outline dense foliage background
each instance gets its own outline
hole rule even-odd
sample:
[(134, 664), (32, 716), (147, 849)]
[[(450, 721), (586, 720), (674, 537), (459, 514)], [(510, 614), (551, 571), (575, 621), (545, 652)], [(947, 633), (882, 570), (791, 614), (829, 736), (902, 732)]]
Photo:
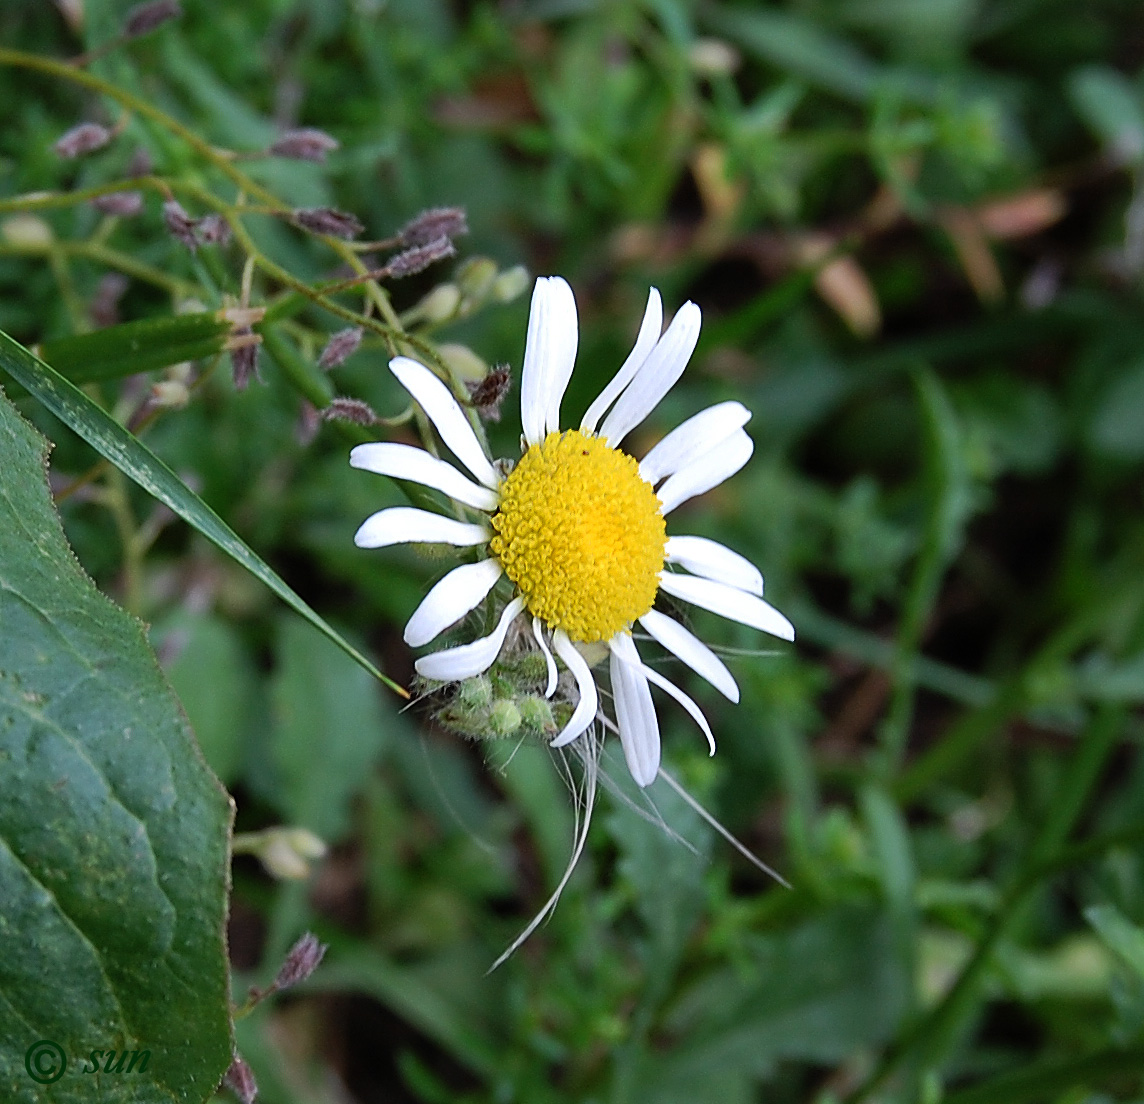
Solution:
[[(378, 0), (184, 0), (184, 18), (94, 64), (93, 71), (157, 104), (218, 149), (261, 150), (286, 126), (319, 126), (342, 143), (324, 166), (278, 159), (241, 164), (293, 206), (350, 210), (380, 239), (430, 205), (464, 206), (471, 229), (457, 257), (388, 287), (399, 311), (453, 280), (485, 305), (432, 336), (519, 371), (528, 300), (488, 301), (490, 272), (518, 265), (569, 279), (581, 309), (581, 354), (566, 409), (580, 411), (627, 354), (650, 283), (672, 311), (690, 296), (705, 312), (702, 342), (684, 379), (643, 430), (643, 445), (701, 405), (736, 397), (753, 409), (754, 460), (735, 480), (687, 506), (687, 529), (716, 536), (755, 560), (801, 636), (792, 648), (703, 615), (702, 635), (723, 645), (744, 693), (738, 708), (694, 685), (721, 745), (714, 760), (681, 712), (662, 705), (667, 760), (693, 793), (794, 888), (768, 882), (661, 785), (634, 795), (614, 756), (586, 855), (553, 918), (499, 971), (484, 971), (549, 894), (569, 856), (574, 807), (557, 764), (542, 747), (464, 743), (386, 690), (240, 568), (107, 468), (75, 487), (95, 456), (26, 396), (18, 405), (55, 443), (51, 470), (69, 540), (100, 587), (143, 618), (209, 762), (237, 799), (238, 831), (304, 826), (331, 845), (304, 880), (275, 879), (253, 856), (236, 859), (229, 934), (237, 994), (272, 977), (287, 947), (308, 927), (332, 947), (324, 965), (296, 994), (240, 1020), (237, 1038), (269, 1104), (392, 1101), (804, 1102), (1144, 1100), (1144, 524), (1141, 471), (1144, 454), (1144, 12), (1130, 0), (792, 0), (788, 3)], [(224, 358), (199, 361), (189, 402), (134, 428), (319, 612), (405, 684), (412, 668), (399, 628), (444, 564), (403, 549), (365, 554), (351, 543), (357, 523), (401, 492), (348, 466), (345, 427), (306, 419), (289, 354), (310, 363), (340, 320), (307, 308), (293, 319), (288, 350), (262, 349), (263, 383), (236, 392)], [(78, 161), (58, 158), (52, 144), (82, 118), (116, 124), (116, 106), (46, 74), (0, 66), (0, 328), (29, 345), (238, 293), (242, 264), (234, 243), (190, 253), (164, 229), (155, 195), (136, 219), (101, 215), (86, 203), (28, 212), (13, 197), (113, 182), (143, 145), (160, 173), (217, 187), (217, 171), (184, 143), (134, 118), (110, 147)], [(129, 5), (106, 0), (0, 6), (0, 45), (64, 59), (111, 37)], [(381, 340), (369, 337), (332, 383), (388, 417), (402, 408)], [(337, 261), (280, 223), (263, 220), (259, 246), (304, 280), (329, 279)], [(124, 421), (163, 372), (159, 372), (88, 390)], [(490, 431), (496, 455), (512, 455), (519, 431), (513, 393)], [(268, 302), (282, 287), (261, 273), (253, 301)]]

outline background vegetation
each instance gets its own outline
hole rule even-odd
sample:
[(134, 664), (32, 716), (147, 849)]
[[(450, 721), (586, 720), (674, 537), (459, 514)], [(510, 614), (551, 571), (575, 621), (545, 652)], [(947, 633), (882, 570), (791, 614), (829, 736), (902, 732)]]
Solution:
[[(26, 395), (18, 405), (53, 440), (52, 475), (69, 541), (98, 586), (143, 619), (210, 764), (235, 796), (239, 831), (300, 825), (331, 845), (305, 879), (275, 878), (252, 856), (236, 859), (229, 933), (236, 994), (273, 976), (288, 946), (309, 927), (331, 946), (324, 966), (288, 1000), (264, 1003), (236, 1026), (267, 1103), (608, 1101), (614, 1104), (1100, 1101), (1144, 1099), (1144, 522), (1141, 475), (1144, 458), (1144, 52), (1144, 15), (1131, 0), (795, 0), (788, 3), (378, 0), (184, 0), (185, 17), (93, 64), (90, 70), (170, 114), (215, 149), (261, 151), (287, 126), (318, 126), (341, 142), (323, 166), (282, 159), (233, 162), (292, 207), (337, 206), (385, 239), (430, 205), (463, 206), (471, 229), (456, 258), (385, 286), (399, 312), (451, 282), (478, 308), (431, 335), (519, 371), (528, 301), (491, 278), (518, 265), (570, 279), (581, 307), (581, 354), (567, 409), (581, 410), (629, 349), (649, 283), (672, 310), (691, 296), (704, 309), (704, 338), (683, 380), (646, 428), (647, 440), (709, 402), (735, 397), (751, 407), (755, 457), (742, 475), (688, 507), (687, 524), (750, 555), (801, 636), (792, 649), (711, 618), (702, 634), (724, 645), (744, 696), (736, 708), (695, 686), (721, 746), (713, 761), (682, 713), (662, 708), (667, 759), (692, 792), (794, 887), (772, 884), (719, 840), (667, 789), (632, 794), (614, 757), (585, 858), (552, 919), (497, 973), (484, 971), (548, 895), (568, 857), (574, 813), (557, 765), (541, 747), (465, 743), (434, 728), (230, 560), (117, 474)], [(412, 668), (399, 628), (443, 562), (353, 548), (355, 525), (401, 492), (347, 465), (347, 425), (313, 418), (335, 390), (391, 417), (403, 406), (379, 334), (327, 377), (312, 365), (339, 319), (303, 301), (259, 353), (263, 382), (236, 391), (219, 343), (194, 366), (88, 385), (88, 394), (140, 434), (314, 609), (404, 685)], [(103, 215), (86, 203), (30, 204), (16, 197), (113, 185), (142, 146), (159, 176), (233, 200), (234, 187), (202, 149), (60, 76), (0, 63), (0, 327), (27, 345), (239, 298), (245, 242), (187, 248), (164, 229), (155, 188), (136, 218)], [(0, 6), (0, 45), (63, 60), (113, 37), (129, 5), (106, 0)], [(253, 245), (306, 282), (337, 278), (330, 249), (271, 218), (250, 220)], [(52, 144), (83, 118), (114, 126), (125, 128), (106, 149), (69, 161)], [(519, 432), (513, 393), (490, 432), (496, 454), (510, 455)], [(261, 266), (251, 301), (274, 303), (284, 284)], [(190, 385), (185, 405), (138, 406)]]

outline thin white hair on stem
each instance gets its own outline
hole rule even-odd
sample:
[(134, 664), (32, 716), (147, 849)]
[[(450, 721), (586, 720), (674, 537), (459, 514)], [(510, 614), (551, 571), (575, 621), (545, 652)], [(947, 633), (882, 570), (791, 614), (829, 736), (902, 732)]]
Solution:
[(583, 785), (584, 805), (583, 819), (574, 837), (574, 847), (565, 871), (552, 894), (526, 927), (490, 967), (485, 975), (492, 973), (512, 955), (551, 914), (559, 900), (578, 863), (587, 841), (597, 789), (597, 776), (601, 738), (597, 739), (593, 730), (589, 729), (585, 735), (590, 738), (576, 741), (584, 745), (580, 752), (584, 767)]
[(418, 728), (418, 739), (428, 775), (435, 791), (449, 815), (457, 826), (479, 847), (490, 855), (498, 855), (498, 850), (491, 842), (482, 838), (470, 824), (466, 823), (449, 799), (438, 778), (428, 751), (428, 746), (424, 732)]
[(527, 739), (527, 735), (523, 735), (518, 741), (507, 759), (502, 763), (495, 765), (494, 769), (503, 776), (524, 743)]
[(731, 833), (700, 803), (677, 781), (661, 767), (658, 774), (694, 811), (728, 843), (752, 864), (788, 889), (792, 888), (789, 882), (776, 871), (757, 857)]
[[(670, 839), (695, 855), (699, 855), (699, 849), (675, 830), (666, 822), (647, 789), (640, 789), (639, 793), (642, 803), (635, 802), (615, 779), (603, 764), (599, 770), (599, 778), (604, 787), (613, 798), (641, 819), (658, 828)], [(606, 717), (601, 717), (604, 725), (615, 733), (619, 733), (615, 723)], [(611, 757), (611, 752), (606, 746), (601, 758), (606, 759)]]

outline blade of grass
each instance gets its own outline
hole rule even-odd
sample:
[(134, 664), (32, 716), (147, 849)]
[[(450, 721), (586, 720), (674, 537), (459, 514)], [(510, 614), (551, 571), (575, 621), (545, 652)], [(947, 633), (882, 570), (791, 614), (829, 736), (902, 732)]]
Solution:
[(276, 572), (257, 556), (167, 465), (68, 380), (0, 330), (0, 367), (101, 455), (261, 581), (376, 678), (403, 697), (409, 697), (408, 692), (383, 674), (299, 597)]

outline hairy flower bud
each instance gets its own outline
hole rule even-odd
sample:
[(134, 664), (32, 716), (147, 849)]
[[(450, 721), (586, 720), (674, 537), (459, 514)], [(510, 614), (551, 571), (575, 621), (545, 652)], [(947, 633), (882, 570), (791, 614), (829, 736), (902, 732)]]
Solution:
[(557, 728), (551, 704), (541, 696), (531, 695), (520, 700), (518, 706), (523, 724), (529, 729), (547, 735), (554, 734)]
[(330, 402), (321, 412), (322, 419), (326, 421), (344, 421), (364, 426), (371, 426), (379, 423), (380, 419), (374, 410), (363, 400), (341, 396), (333, 398)]
[(149, 0), (130, 9), (124, 20), (124, 38), (131, 39), (147, 34), (169, 20), (181, 17), (182, 9), (178, 0)]
[(455, 255), (456, 248), (448, 237), (440, 237), (424, 245), (414, 247), (396, 255), (386, 263), (385, 270), (392, 278), (403, 278), (419, 273), (437, 261)]
[(511, 388), (511, 373), (507, 365), (499, 365), (491, 370), (479, 383), (467, 385), (469, 389), (472, 403), (482, 418), (498, 423), (501, 416), (500, 407)]
[(197, 234), (200, 241), (205, 244), (216, 244), (225, 246), (229, 242), (231, 235), (231, 228), (226, 219), (221, 214), (210, 214), (198, 221)]
[(327, 133), (316, 128), (297, 128), (286, 131), (267, 149), (270, 154), (281, 157), (317, 163), (325, 163), (327, 154), (339, 148), (339, 142)]
[(223, 1084), (234, 1092), (242, 1104), (254, 1104), (258, 1093), (257, 1084), (250, 1066), (240, 1056), (235, 1055), (231, 1064), (223, 1078)]
[(122, 191), (96, 197), (90, 201), (92, 206), (103, 214), (121, 217), (133, 217), (137, 215), (143, 210), (144, 202), (142, 193), (137, 191)]
[(89, 308), (89, 314), (93, 323), (98, 327), (112, 326), (119, 320), (118, 303), (128, 288), (129, 282), (125, 276), (117, 272), (104, 273), (101, 278)]
[(322, 960), (327, 949), (312, 933), (307, 932), (295, 943), (288, 953), (273, 983), (272, 989), (280, 991), (290, 988), (311, 976)]
[(466, 213), (462, 207), (438, 207), (428, 209), (422, 212), (412, 220), (399, 232), (398, 239), (404, 247), (426, 245), (442, 237), (451, 238), (468, 233)]
[(53, 148), (59, 156), (69, 159), (73, 159), (95, 151), (107, 145), (112, 137), (112, 132), (100, 124), (87, 122), (78, 125), (68, 131), (56, 141)]
[(364, 330), (360, 327), (351, 327), (334, 333), (328, 340), (319, 357), (318, 364), (320, 368), (328, 371), (340, 366), (351, 355), (357, 350), (360, 345)]
[(298, 209), (292, 212), (292, 220), (300, 227), (315, 233), (345, 239), (352, 239), (362, 232), (363, 226), (357, 218), (351, 214), (326, 207)]
[(494, 735), (504, 737), (511, 735), (519, 728), (522, 722), (522, 715), (516, 704), (509, 700), (504, 699), (494, 702), (489, 712), (488, 718), (489, 728)]
[(254, 334), (250, 327), (240, 327), (234, 331), (227, 344), (231, 357), (233, 383), (237, 390), (245, 390), (253, 377), (262, 382), (258, 367), (258, 348), (261, 343), (261, 336)]
[(192, 252), (196, 251), (199, 243), (196, 232), (199, 225), (199, 220), (192, 218), (176, 200), (171, 199), (164, 203), (162, 209), (163, 220), (169, 232)]

